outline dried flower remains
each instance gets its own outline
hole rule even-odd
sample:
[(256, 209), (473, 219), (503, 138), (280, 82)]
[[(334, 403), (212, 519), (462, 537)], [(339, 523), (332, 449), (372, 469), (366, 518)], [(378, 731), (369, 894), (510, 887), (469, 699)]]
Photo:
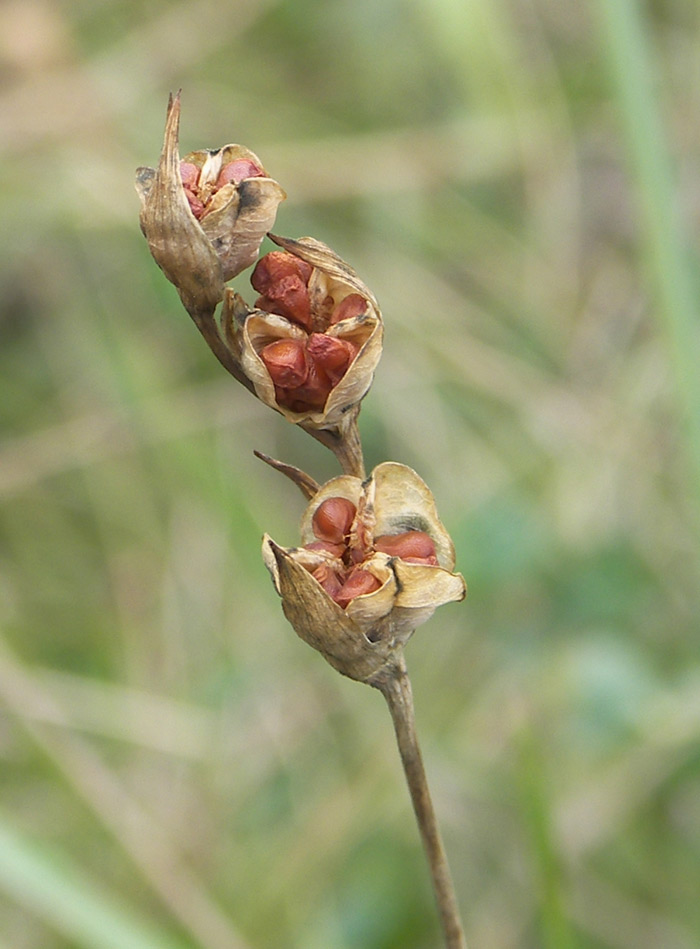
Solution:
[(453, 572), (455, 561), (453, 543), (440, 521), (431, 492), (415, 471), (403, 465), (387, 462), (379, 465), (365, 482), (348, 475), (335, 478), (320, 488), (308, 505), (301, 522), (301, 546), (283, 549), (266, 536), (262, 553), (282, 600), (283, 610), (300, 637), (315, 647), (342, 673), (367, 682), (377, 675), (418, 626), (427, 620), (439, 605), (464, 598), (467, 589), (461, 575)]
[(357, 406), (368, 390), (381, 354), (383, 329), (380, 310), (372, 294), (350, 266), (326, 245), (311, 238), (293, 240), (270, 235), (284, 250), (270, 252), (258, 262), (251, 277), (252, 285), (259, 295), (251, 309), (238, 294), (227, 292), (222, 319), (230, 350), (262, 401), (279, 411), (290, 421), (321, 429), (336, 427), (349, 410)]
[(176, 287), (189, 314), (211, 314), (223, 297), (225, 283), (254, 262), (265, 234), (273, 225), (279, 203), (287, 196), (280, 185), (268, 175), (260, 159), (244, 146), (233, 144), (214, 150), (193, 151), (180, 160), (178, 150), (180, 99), (178, 95), (169, 99), (163, 147), (158, 168), (137, 168), (136, 187), (142, 204), (140, 222), (153, 256), (167, 277)]
[[(412, 634), (441, 605), (465, 597), (465, 580), (455, 571), (455, 548), (439, 518), (432, 493), (414, 470), (394, 462), (383, 462), (366, 478), (357, 418), (382, 353), (383, 321), (376, 299), (353, 269), (327, 245), (308, 236), (296, 240), (268, 234), (285, 193), (254, 153), (239, 144), (190, 152), (181, 159), (178, 150), (180, 98), (170, 96), (162, 151), (157, 169), (138, 168), (136, 186), (141, 202), (140, 224), (154, 258), (174, 287), (208, 345), (228, 372), (262, 401), (333, 451), (344, 473), (322, 485), (298, 467), (255, 453), (297, 485), (308, 502), (301, 521), (301, 545), (284, 549), (265, 534), (262, 551), (286, 616), (297, 634), (343, 674), (380, 689), (388, 703), (407, 780), (429, 863), (447, 949), (466, 949), (458, 907), (425, 776), (415, 730), (412, 697), (402, 649)], [(251, 306), (225, 283), (255, 263), (250, 281), (256, 296)], [(257, 259), (266, 233), (279, 248)]]

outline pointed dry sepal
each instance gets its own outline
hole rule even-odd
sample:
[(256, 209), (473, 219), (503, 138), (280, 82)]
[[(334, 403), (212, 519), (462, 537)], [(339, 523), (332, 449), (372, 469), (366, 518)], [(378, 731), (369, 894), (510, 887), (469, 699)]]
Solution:
[(308, 505), (301, 522), (302, 546), (284, 549), (266, 535), (263, 544), (263, 556), (282, 601), (283, 611), (299, 636), (324, 655), (327, 661), (346, 676), (374, 684), (399, 662), (400, 650), (417, 626), (425, 622), (439, 605), (464, 598), (467, 588), (461, 575), (454, 572), (454, 547), (437, 514), (433, 496), (421, 478), (411, 468), (392, 462), (379, 465), (365, 482), (348, 474), (331, 480), (319, 489)]
[(274, 222), (278, 205), (286, 196), (281, 186), (269, 177), (258, 157), (240, 145), (228, 145), (213, 151), (204, 150), (191, 153), (181, 162), (178, 150), (180, 93), (169, 99), (163, 148), (157, 169), (142, 167), (137, 169), (136, 188), (142, 203), (140, 222), (154, 259), (177, 289), (188, 312), (194, 316), (211, 316), (224, 295), (224, 283), (254, 262), (263, 238)]
[(269, 235), (285, 251), (268, 254), (258, 263), (251, 279), (260, 295), (252, 309), (239, 296), (230, 292), (226, 295), (222, 320), (229, 347), (261, 400), (278, 411), (290, 421), (308, 430), (341, 431), (347, 415), (357, 407), (369, 389), (381, 354), (383, 330), (382, 317), (375, 298), (353, 269), (326, 245), (309, 237), (294, 240)]
[(254, 450), (254, 455), (267, 464), (290, 479), (299, 488), (306, 499), (311, 500), (319, 490), (320, 486), (312, 477), (302, 470), (297, 467), (277, 460), (257, 450)]

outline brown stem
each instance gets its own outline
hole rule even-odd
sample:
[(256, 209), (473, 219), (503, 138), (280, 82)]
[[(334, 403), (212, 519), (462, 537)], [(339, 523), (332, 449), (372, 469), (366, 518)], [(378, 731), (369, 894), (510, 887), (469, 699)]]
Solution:
[[(325, 430), (316, 429), (302, 424), (302, 428), (332, 451), (336, 456), (344, 473), (349, 474), (364, 480), (366, 476), (362, 449), (357, 422), (360, 406), (357, 405), (347, 413), (336, 428)], [(207, 344), (224, 368), (239, 382), (255, 395), (255, 387), (233, 356), (215, 320), (213, 311), (198, 310), (190, 306), (188, 311)]]
[(244, 373), (233, 357), (222, 337), (215, 319), (213, 312), (190, 309), (188, 311), (207, 344), (222, 365), (233, 377), (250, 391), (254, 393), (254, 388), (252, 383)]
[(415, 727), (415, 720), (412, 691), (404, 660), (402, 655), (400, 660), (382, 677), (373, 683), (384, 695), (390, 710), (395, 730), (400, 755), (428, 862), (447, 949), (467, 949), (452, 879), (430, 794)]
[(330, 448), (336, 456), (344, 473), (357, 477), (364, 481), (366, 475), (362, 449), (357, 422), (360, 406), (358, 405), (347, 413), (338, 426), (333, 429), (321, 430), (306, 426), (302, 424), (301, 427), (320, 442)]

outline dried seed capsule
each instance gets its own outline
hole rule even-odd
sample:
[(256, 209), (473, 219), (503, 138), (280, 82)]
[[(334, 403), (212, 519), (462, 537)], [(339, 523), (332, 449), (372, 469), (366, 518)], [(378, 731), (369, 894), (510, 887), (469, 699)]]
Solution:
[(329, 321), (331, 326), (343, 320), (359, 316), (368, 311), (369, 304), (368, 300), (364, 297), (357, 293), (351, 293), (342, 300), (335, 308), (332, 312)]
[(296, 339), (281, 339), (267, 345), (262, 351), (260, 355), (275, 385), (279, 387), (293, 389), (301, 385), (306, 381), (308, 374), (308, 368), (304, 341)]
[(312, 520), (312, 527), (314, 535), (320, 540), (336, 544), (342, 543), (348, 535), (356, 515), (356, 506), (346, 498), (338, 497), (331, 497), (323, 501), (314, 512)]
[[(230, 349), (261, 400), (276, 409), (291, 422), (321, 430), (344, 430), (355, 418), (359, 404), (369, 388), (381, 352), (382, 320), (376, 301), (354, 271), (329, 248), (310, 237), (295, 241), (271, 235), (271, 239), (286, 249), (265, 255), (255, 268), (250, 282), (261, 295), (251, 309), (238, 294), (227, 291), (221, 320)], [(299, 338), (301, 329), (309, 334), (308, 358), (309, 376), (298, 390), (286, 389), (274, 383), (260, 354), (273, 339)], [(333, 311), (354, 294), (355, 298), (339, 314), (362, 310), (359, 315), (345, 316), (334, 326), (329, 323)]]
[[(413, 535), (410, 550), (427, 553), (426, 535), (433, 544), (438, 565), (412, 562), (374, 550), (362, 543), (357, 548), (365, 548), (365, 558), (354, 567), (346, 553), (343, 557), (344, 569), (333, 563), (326, 552), (299, 547), (283, 549), (266, 536), (263, 545), (263, 556), (282, 600), (283, 611), (300, 637), (322, 654), (336, 669), (355, 679), (372, 682), (390, 666), (415, 629), (429, 618), (439, 605), (462, 599), (467, 591), (463, 578), (454, 571), (454, 546), (440, 521), (431, 492), (419, 476), (404, 465), (388, 462), (379, 465), (365, 481), (348, 474), (331, 480), (313, 494), (301, 522), (301, 542), (306, 545), (317, 542), (316, 515), (330, 501), (342, 500), (357, 510), (347, 539), (354, 544), (366, 528), (379, 539), (391, 538), (393, 545), (401, 535)], [(320, 567), (333, 565), (341, 585), (331, 593), (310, 575)], [(423, 526), (426, 530), (405, 531), (407, 525)], [(336, 526), (336, 536), (345, 528)]]
[(369, 570), (363, 569), (358, 567), (353, 570), (337, 592), (332, 597), (344, 610), (352, 600), (361, 595), (372, 593), (379, 589), (382, 584)]
[(437, 565), (436, 551), (434, 542), (428, 534), (422, 531), (410, 531), (395, 535), (386, 535), (375, 538), (374, 547), (378, 551), (393, 557), (398, 557), (408, 562), (433, 563)]
[[(279, 184), (268, 176), (256, 155), (243, 146), (232, 144), (217, 150), (201, 150), (187, 154), (181, 164), (178, 149), (180, 100), (178, 95), (169, 100), (163, 147), (158, 169), (143, 167), (137, 169), (136, 187), (141, 201), (140, 224), (154, 258), (168, 279), (175, 285), (188, 312), (197, 319), (209, 318), (224, 295), (224, 284), (256, 260), (262, 240), (274, 222), (278, 205), (286, 196)], [(238, 172), (255, 170), (255, 174), (220, 186), (216, 184), (222, 169), (232, 164), (238, 166)]]

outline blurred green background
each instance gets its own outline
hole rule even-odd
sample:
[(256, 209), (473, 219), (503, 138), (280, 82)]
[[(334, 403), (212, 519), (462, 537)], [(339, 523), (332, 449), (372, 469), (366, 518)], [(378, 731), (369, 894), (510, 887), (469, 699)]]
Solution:
[[(430, 483), (471, 591), (467, 602), (442, 608), (407, 649), (425, 758), (472, 949), (692, 949), (700, 944), (700, 662), (699, 648), (700, 354), (695, 251), (700, 209), (700, 7), (680, 0), (388, 0), (384, 1), (6, 0), (0, 6), (0, 355), (3, 395), (0, 405), (0, 946), (7, 949), (433, 949), (440, 941), (429, 883), (385, 708), (378, 694), (337, 675), (287, 625), (258, 553), (262, 532), (292, 545), (303, 501), (292, 485), (252, 457), (254, 447), (326, 478), (338, 473), (333, 456), (252, 398), (219, 368), (156, 266), (138, 229), (134, 168), (158, 161), (168, 91), (183, 87), (182, 151), (240, 141), (256, 151), (290, 195), (278, 212), (277, 233), (322, 238), (353, 264), (383, 305), (386, 350), (360, 419), (369, 467), (388, 458), (412, 465)], [(246, 273), (234, 283), (250, 297)]]

